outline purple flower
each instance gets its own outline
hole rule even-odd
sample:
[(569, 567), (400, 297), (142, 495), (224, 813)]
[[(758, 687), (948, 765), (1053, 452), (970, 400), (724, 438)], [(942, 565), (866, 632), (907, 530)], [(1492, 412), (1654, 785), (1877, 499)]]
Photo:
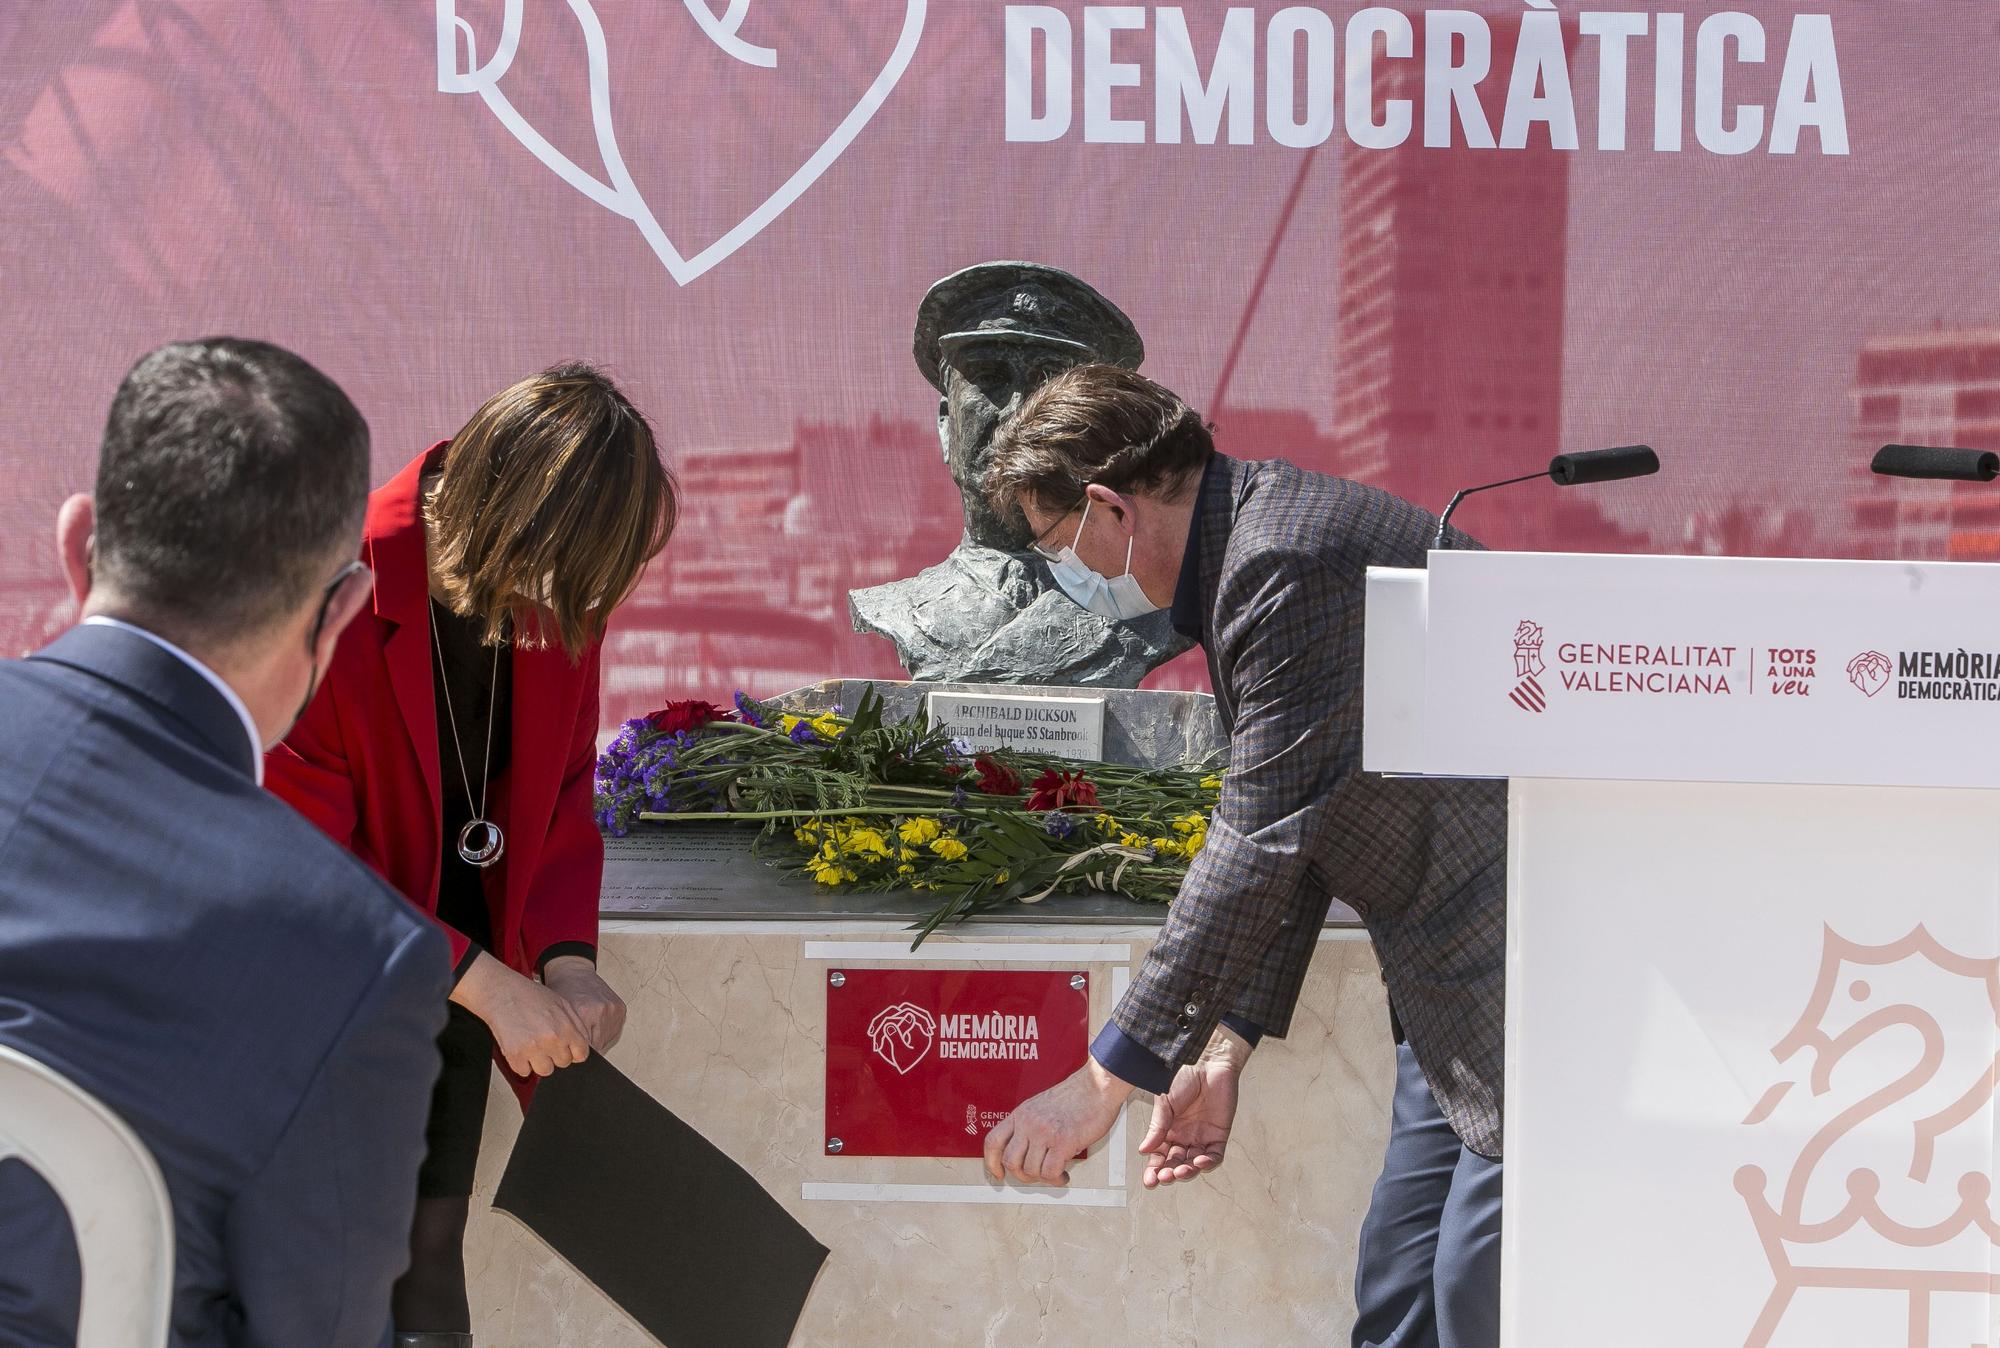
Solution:
[(790, 732), (789, 737), (795, 744), (806, 745), (816, 742), (817, 737), (811, 726), (804, 721), (800, 721)]
[(977, 754), (973, 745), (964, 738), (954, 737), (950, 742), (949, 749), (954, 756), (961, 759), (971, 759)]
[(962, 809), (968, 801), (967, 793), (963, 787), (957, 787), (950, 798), (950, 806), (954, 809)]
[(765, 727), (765, 720), (755, 703), (739, 690), (734, 693), (734, 703), (739, 717), (744, 724), (758, 728)]
[(1070, 815), (1059, 809), (1046, 812), (1043, 823), (1044, 831), (1052, 837), (1059, 839), (1067, 839), (1075, 831), (1076, 825)]

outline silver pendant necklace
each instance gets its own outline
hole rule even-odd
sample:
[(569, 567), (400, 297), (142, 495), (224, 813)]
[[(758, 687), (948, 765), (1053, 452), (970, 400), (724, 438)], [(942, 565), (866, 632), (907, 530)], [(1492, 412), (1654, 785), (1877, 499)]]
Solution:
[[(485, 816), (490, 788), (491, 744), (498, 700), (497, 679), (501, 646), (495, 645), (486, 746), (478, 811), (462, 830), (457, 841), (457, 852), (467, 864), (483, 869), (499, 861), (506, 850), (503, 830)], [(472, 787), (452, 704), (448, 678), (444, 669), (441, 642), (434, 606), (427, 605), (441, 684), (445, 694), (447, 715), (469, 803), (472, 797)]]

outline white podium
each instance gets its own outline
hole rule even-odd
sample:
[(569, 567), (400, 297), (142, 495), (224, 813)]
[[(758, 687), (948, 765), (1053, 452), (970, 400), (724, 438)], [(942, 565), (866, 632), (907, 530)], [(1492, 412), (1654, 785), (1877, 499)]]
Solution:
[(2000, 1348), (2000, 1198), (1993, 1193), (2000, 1033), (2000, 566), (1486, 553), (1432, 553), (1429, 571), (1372, 570), (1368, 586), (1365, 769), (1377, 772), (1511, 778), (1502, 1342), (1513, 1348)]

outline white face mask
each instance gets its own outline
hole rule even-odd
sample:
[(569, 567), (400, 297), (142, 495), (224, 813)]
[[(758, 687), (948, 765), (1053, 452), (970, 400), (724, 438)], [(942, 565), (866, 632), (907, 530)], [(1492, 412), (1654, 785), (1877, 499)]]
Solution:
[(1130, 571), (1134, 539), (1129, 538), (1125, 574), (1115, 578), (1107, 578), (1081, 561), (1074, 549), (1088, 519), (1091, 502), (1087, 499), (1082, 518), (1071, 544), (1052, 556), (1040, 549), (1035, 549), (1048, 563), (1054, 578), (1066, 595), (1089, 612), (1111, 621), (1128, 621), (1159, 610), (1161, 606), (1151, 601)]

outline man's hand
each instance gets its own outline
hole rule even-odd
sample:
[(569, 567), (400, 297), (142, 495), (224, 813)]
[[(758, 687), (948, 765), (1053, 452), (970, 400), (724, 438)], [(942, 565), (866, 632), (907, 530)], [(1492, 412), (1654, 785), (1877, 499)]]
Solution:
[(1134, 1087), (1110, 1074), (1091, 1057), (1084, 1066), (1063, 1081), (1022, 1104), (986, 1136), (984, 1153), (987, 1172), (996, 1182), (1010, 1176), (1023, 1183), (1068, 1184), (1067, 1162), (1108, 1134)]
[(1139, 1150), (1149, 1158), (1141, 1179), (1145, 1189), (1185, 1181), (1221, 1167), (1238, 1100), (1238, 1080), (1251, 1052), (1249, 1044), (1220, 1025), (1198, 1061), (1180, 1069), (1166, 1095), (1156, 1096), (1151, 1124)]
[(450, 995), (452, 1000), (480, 1017), (493, 1033), (497, 1048), (510, 1068), (519, 1076), (547, 1076), (560, 1068), (582, 1062), (591, 1052), (588, 1034), (568, 1001), (556, 991), (514, 972), (489, 954), (481, 953)]
[(544, 985), (556, 992), (568, 1003), (585, 1032), (592, 1048), (600, 1052), (608, 1051), (621, 1037), (627, 1014), (626, 1005), (601, 977), (592, 961), (583, 956), (565, 955), (549, 960), (541, 972)]

